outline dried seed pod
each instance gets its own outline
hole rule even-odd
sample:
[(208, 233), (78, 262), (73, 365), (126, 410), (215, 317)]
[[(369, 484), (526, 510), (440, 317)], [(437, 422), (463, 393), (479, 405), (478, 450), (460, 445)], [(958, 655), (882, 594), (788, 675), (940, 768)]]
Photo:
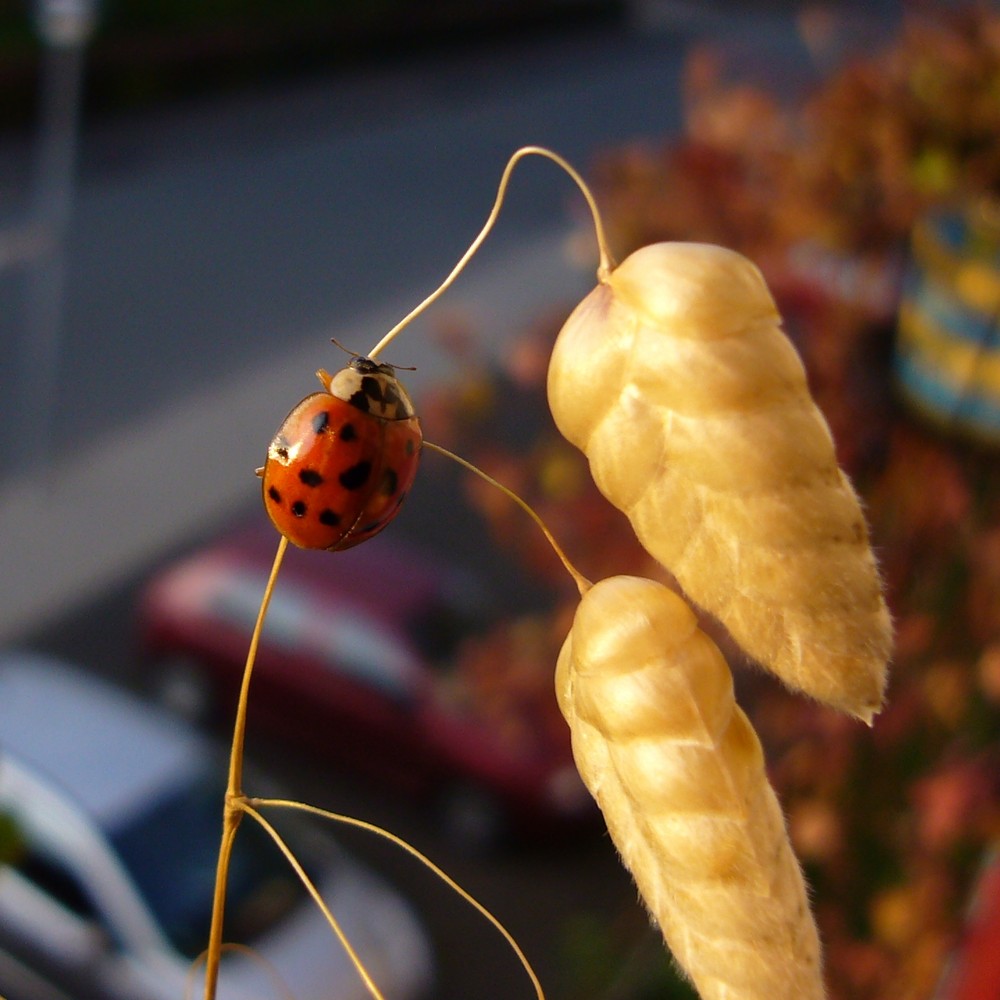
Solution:
[(829, 428), (811, 398), (800, 358), (782, 330), (776, 306), (758, 269), (744, 257), (723, 247), (667, 242), (639, 249), (602, 280), (569, 317), (554, 347), (548, 378), (549, 403), (559, 431), (587, 454), (596, 483), (607, 498), (628, 515), (642, 545), (674, 574), (691, 599), (720, 619), (746, 652), (798, 690), (869, 721), (881, 704), (891, 646), (891, 626), (860, 505), (848, 479), (838, 467)]
[(719, 649), (697, 626), (695, 615), (682, 599), (659, 583), (634, 577), (616, 577), (598, 582), (584, 595), (558, 661), (556, 684), (560, 707), (570, 726), (577, 767), (605, 815), (609, 831), (674, 956), (706, 1000), (819, 1000), (824, 996), (819, 943), (800, 870), (790, 846), (780, 807), (765, 775), (762, 750), (750, 722), (734, 702), (731, 673)]

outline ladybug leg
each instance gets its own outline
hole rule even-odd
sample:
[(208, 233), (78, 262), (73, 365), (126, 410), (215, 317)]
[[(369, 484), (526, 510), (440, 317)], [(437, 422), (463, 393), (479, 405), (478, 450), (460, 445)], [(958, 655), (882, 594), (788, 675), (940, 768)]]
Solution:
[(264, 474), (264, 467), (259, 467), (254, 470), (255, 477), (262, 478)]
[(320, 368), (316, 373), (316, 375), (324, 389), (328, 392), (330, 391), (330, 385), (333, 377), (324, 369)]

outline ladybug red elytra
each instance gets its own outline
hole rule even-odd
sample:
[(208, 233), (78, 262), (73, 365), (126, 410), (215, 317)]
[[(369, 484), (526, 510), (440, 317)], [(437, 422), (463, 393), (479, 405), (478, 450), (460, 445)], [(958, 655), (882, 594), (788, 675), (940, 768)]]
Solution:
[(332, 376), (322, 369), (316, 373), (325, 390), (306, 396), (287, 416), (269, 446), (262, 474), (264, 507), (278, 531), (299, 548), (333, 550), (349, 548), (376, 535), (396, 516), (416, 476), (423, 438), (412, 402), (391, 365), (381, 364), (365, 356), (354, 356), (347, 366)]

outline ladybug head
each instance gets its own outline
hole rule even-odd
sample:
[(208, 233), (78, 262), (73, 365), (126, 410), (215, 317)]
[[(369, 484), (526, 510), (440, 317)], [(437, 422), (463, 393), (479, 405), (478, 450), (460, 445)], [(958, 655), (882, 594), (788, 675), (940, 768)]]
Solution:
[(377, 374), (394, 376), (395, 372), (395, 366), (384, 363), (380, 363), (366, 356), (360, 355), (354, 355), (347, 366), (362, 375), (370, 375)]
[(411, 419), (415, 414), (414, 407), (405, 389), (397, 379), (394, 366), (387, 364), (380, 364), (365, 356), (355, 356), (345, 367), (332, 376), (322, 369), (316, 373), (321, 382), (329, 393), (363, 412), (379, 419), (392, 420)]

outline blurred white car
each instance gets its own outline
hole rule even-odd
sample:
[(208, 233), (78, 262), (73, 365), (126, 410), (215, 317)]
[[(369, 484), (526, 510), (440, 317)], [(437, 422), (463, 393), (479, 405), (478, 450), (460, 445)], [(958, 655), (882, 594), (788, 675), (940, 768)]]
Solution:
[[(217, 751), (183, 724), (102, 681), (44, 657), (22, 653), (0, 655), (0, 815), (5, 833), (0, 845), (0, 909), (0, 994), (11, 1000), (110, 1000), (177, 1000), (183, 996), (192, 960), (206, 946), (221, 822), (224, 764)], [(225, 938), (250, 946), (264, 963), (236, 951), (223, 955), (219, 1000), (269, 999), (284, 995), (268, 977), (268, 965), (297, 1000), (351, 1000), (369, 996), (337, 940), (279, 852), (252, 820), (246, 819), (238, 832), (229, 883)], [(432, 962), (428, 944), (412, 910), (395, 892), (306, 825), (298, 854), (380, 988), (394, 999), (424, 995), (431, 981)]]

